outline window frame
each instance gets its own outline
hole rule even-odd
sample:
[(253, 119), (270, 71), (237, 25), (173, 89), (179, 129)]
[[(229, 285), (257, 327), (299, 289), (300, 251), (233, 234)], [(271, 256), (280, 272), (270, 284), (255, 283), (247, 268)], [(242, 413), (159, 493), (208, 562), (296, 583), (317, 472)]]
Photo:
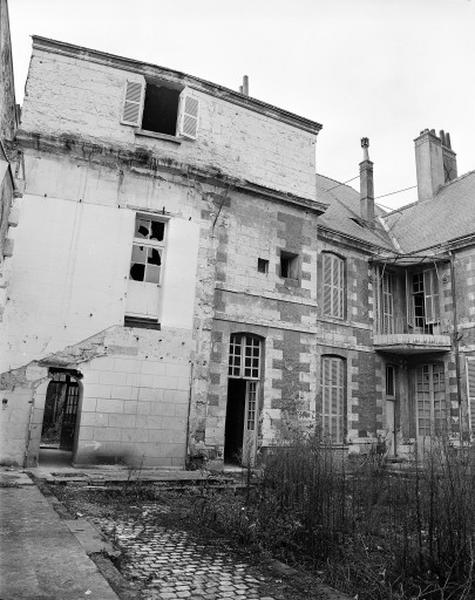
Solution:
[[(162, 287), (163, 275), (164, 267), (166, 263), (166, 253), (168, 226), (168, 219), (164, 219), (155, 214), (136, 212), (134, 224), (134, 235), (132, 240), (129, 267), (128, 279), (140, 284), (153, 285), (158, 287)], [(141, 263), (133, 262), (134, 246), (143, 247), (147, 250), (147, 258), (148, 256), (148, 250), (158, 250), (160, 256), (159, 275), (158, 282), (149, 281), (145, 280), (148, 262), (144, 263), (144, 280), (134, 279), (131, 275), (131, 271), (133, 264), (143, 264)], [(157, 222), (163, 224), (163, 236), (162, 240), (153, 240), (136, 236), (137, 228), (139, 219), (146, 220), (150, 222)]]
[[(346, 272), (346, 259), (340, 255), (330, 251), (325, 251), (321, 253), (322, 259), (322, 312), (323, 316), (329, 317), (342, 320), (346, 319), (347, 295)], [(335, 270), (338, 270), (337, 277), (335, 277)], [(327, 300), (329, 300), (329, 313), (327, 309), (328, 304)], [(335, 303), (339, 309), (335, 310)], [(328, 269), (330, 269), (328, 278)]]
[[(181, 143), (182, 139), (196, 140), (198, 136), (200, 109), (200, 99), (193, 93), (191, 88), (159, 78), (146, 78), (142, 76), (140, 80), (132, 78), (125, 81), (122, 103), (120, 123), (135, 128), (135, 134), (147, 137), (152, 137), (177, 143)], [(150, 130), (143, 128), (143, 120), (147, 91), (147, 86), (162, 87), (178, 91), (177, 112), (174, 134)], [(130, 111), (133, 104), (136, 108), (135, 118), (130, 117)], [(137, 94), (138, 90), (135, 86), (141, 86), (139, 98)], [(130, 118), (126, 118), (129, 113)]]
[[(260, 381), (263, 367), (263, 338), (257, 335), (250, 333), (237, 332), (230, 334), (228, 360), (228, 378), (239, 379), (244, 379), (254, 381)], [(251, 359), (251, 365), (246, 365), (246, 359)], [(254, 366), (253, 361), (257, 359), (257, 366)], [(251, 374), (246, 374), (248, 368)], [(259, 350), (255, 352), (256, 347)], [(250, 354), (247, 352), (250, 348)], [(250, 339), (250, 344), (247, 343)]]

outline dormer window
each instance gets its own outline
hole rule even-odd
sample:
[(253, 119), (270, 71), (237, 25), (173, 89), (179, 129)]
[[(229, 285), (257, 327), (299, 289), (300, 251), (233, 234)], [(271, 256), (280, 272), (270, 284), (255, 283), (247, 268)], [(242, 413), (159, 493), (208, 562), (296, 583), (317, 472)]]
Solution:
[(184, 137), (195, 140), (197, 136), (199, 103), (198, 99), (192, 96), (188, 88), (183, 89), (172, 86), (165, 82), (143, 81), (127, 81), (125, 86), (123, 110), (121, 123), (136, 127), (143, 133), (149, 132), (158, 136)]

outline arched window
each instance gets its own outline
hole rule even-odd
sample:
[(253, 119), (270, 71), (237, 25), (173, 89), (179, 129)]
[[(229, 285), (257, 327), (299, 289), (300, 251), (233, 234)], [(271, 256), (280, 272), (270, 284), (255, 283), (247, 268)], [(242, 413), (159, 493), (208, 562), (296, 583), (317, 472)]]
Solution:
[(340, 357), (331, 355), (323, 355), (322, 359), (321, 378), (322, 400), (321, 412), (323, 433), (330, 438), (333, 443), (344, 444), (346, 429), (346, 360)]
[(331, 253), (323, 253), (322, 267), (323, 273), (323, 314), (327, 316), (343, 319), (345, 315), (345, 262), (343, 258)]
[(262, 341), (259, 337), (249, 334), (236, 333), (231, 335), (229, 357), (229, 364), (228, 375), (232, 378), (259, 379), (261, 370)]

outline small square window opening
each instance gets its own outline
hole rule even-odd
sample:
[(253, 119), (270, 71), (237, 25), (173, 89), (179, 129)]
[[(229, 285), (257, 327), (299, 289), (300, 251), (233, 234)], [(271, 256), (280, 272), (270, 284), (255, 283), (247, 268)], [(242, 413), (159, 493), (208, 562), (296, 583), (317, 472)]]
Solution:
[(281, 251), (280, 256), (280, 276), (283, 278), (298, 280), (299, 274), (299, 265), (298, 256), (299, 255), (284, 251)]
[(259, 273), (267, 274), (268, 273), (269, 261), (265, 259), (259, 258), (258, 257), (257, 269)]

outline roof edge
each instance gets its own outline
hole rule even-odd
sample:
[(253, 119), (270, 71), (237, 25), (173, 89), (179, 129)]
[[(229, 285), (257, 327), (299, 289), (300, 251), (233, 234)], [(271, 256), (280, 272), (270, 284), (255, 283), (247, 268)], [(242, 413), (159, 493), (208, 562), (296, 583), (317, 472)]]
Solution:
[(180, 80), (191, 88), (220, 98), (253, 111), (278, 120), (287, 124), (316, 135), (322, 128), (322, 124), (254, 98), (249, 97), (231, 89), (185, 73), (150, 63), (116, 55), (102, 51), (47, 38), (42, 36), (32, 35), (33, 49), (43, 50), (101, 64), (105, 64), (144, 75), (149, 74), (154, 70), (159, 73), (165, 73), (169, 76)]

